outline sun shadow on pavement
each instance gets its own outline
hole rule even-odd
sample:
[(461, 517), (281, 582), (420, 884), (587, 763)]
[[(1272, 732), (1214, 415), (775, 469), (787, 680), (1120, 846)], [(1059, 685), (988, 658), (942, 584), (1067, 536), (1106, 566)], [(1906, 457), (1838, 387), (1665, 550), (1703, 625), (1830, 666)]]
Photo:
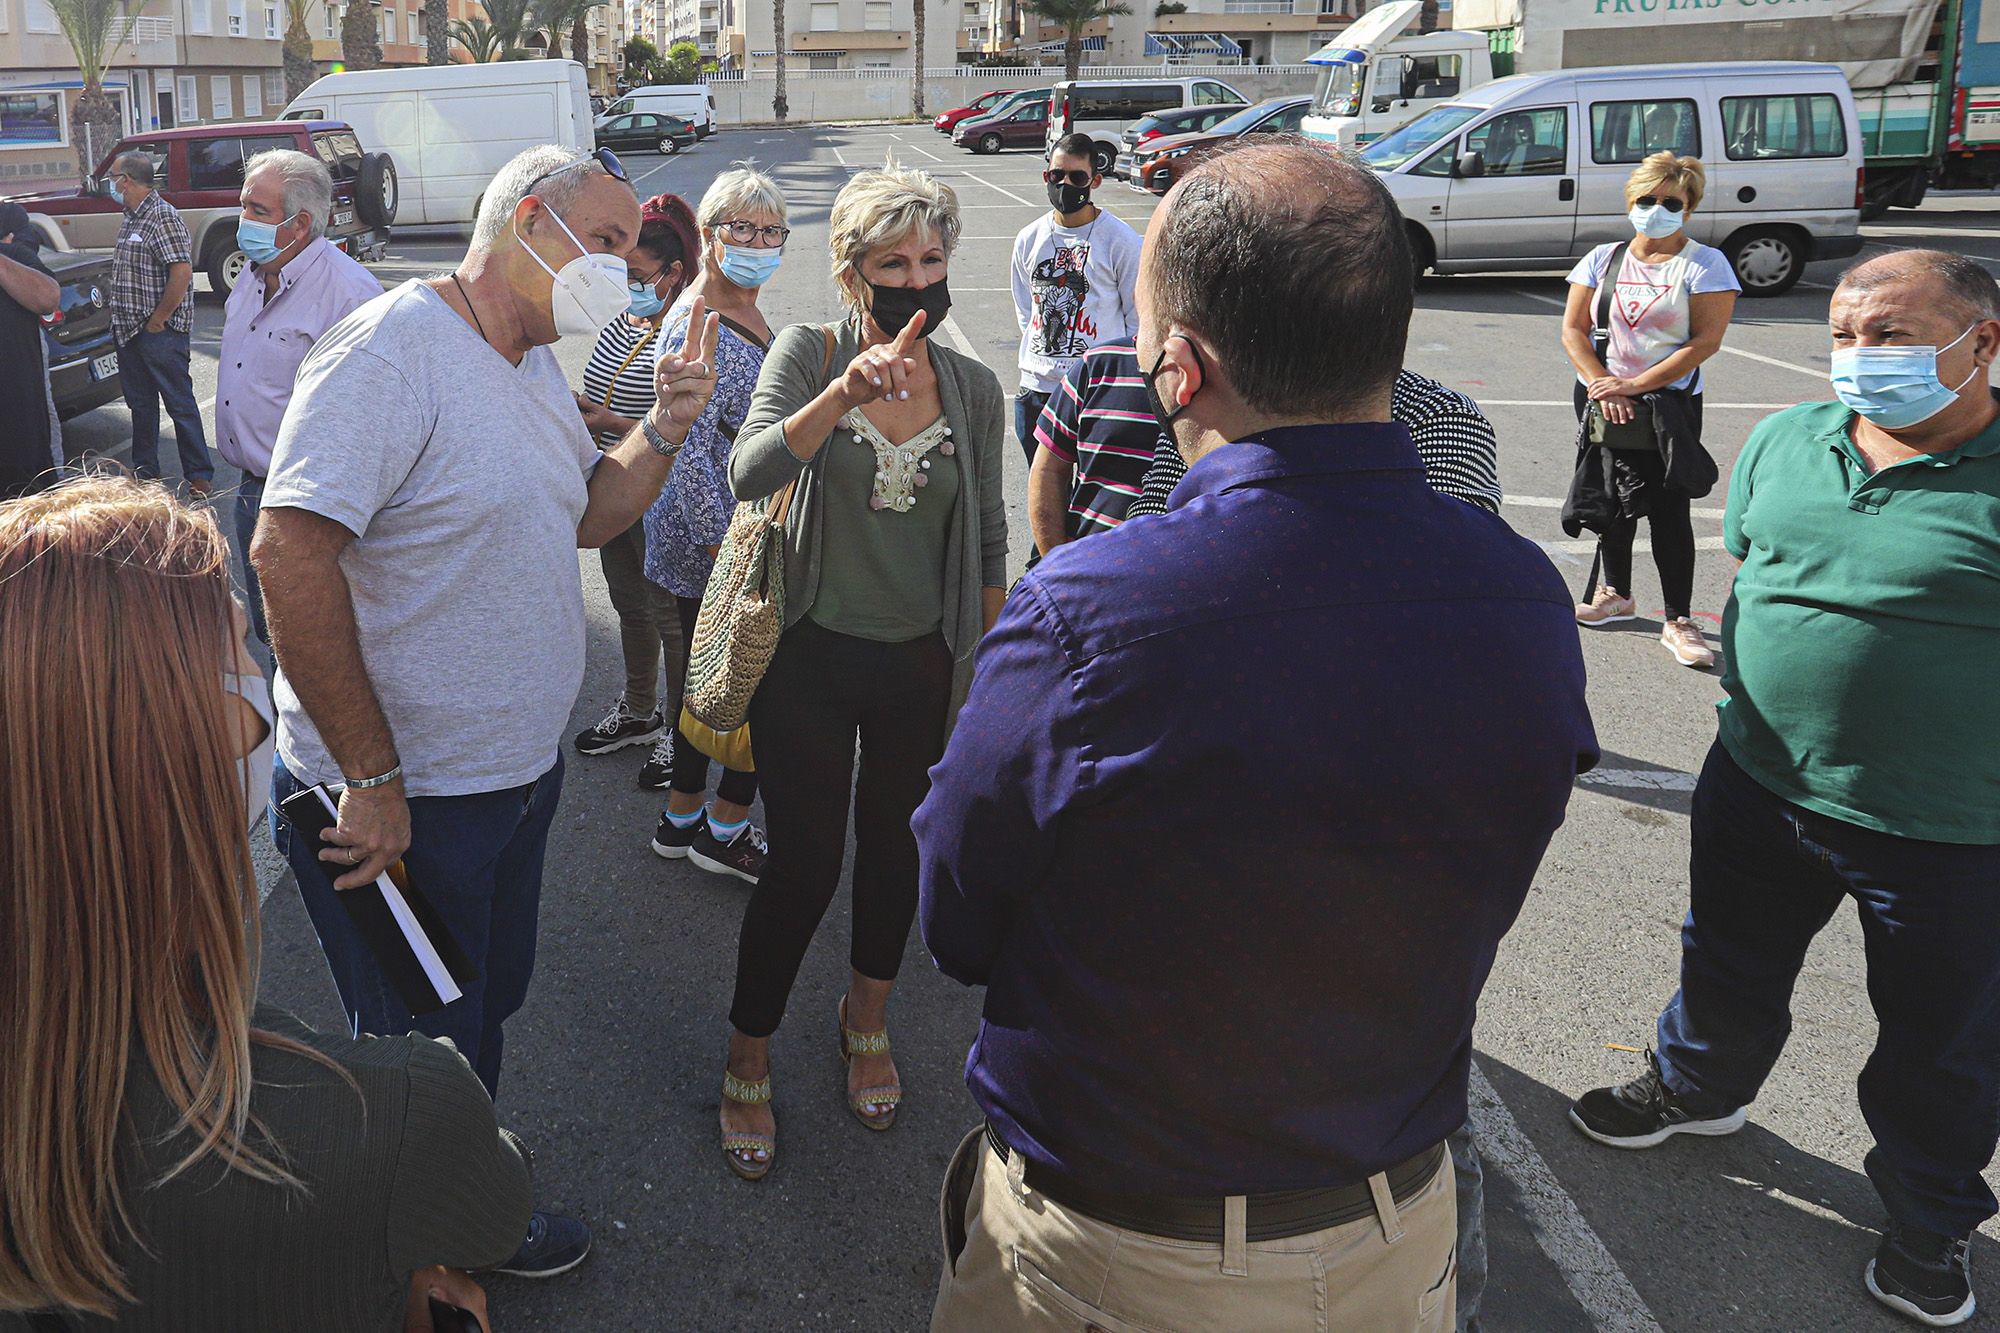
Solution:
[(1690, 814), (1695, 775), (1650, 761), (1604, 750), (1595, 769), (1578, 777), (1578, 789), (1655, 809), (1683, 815)]

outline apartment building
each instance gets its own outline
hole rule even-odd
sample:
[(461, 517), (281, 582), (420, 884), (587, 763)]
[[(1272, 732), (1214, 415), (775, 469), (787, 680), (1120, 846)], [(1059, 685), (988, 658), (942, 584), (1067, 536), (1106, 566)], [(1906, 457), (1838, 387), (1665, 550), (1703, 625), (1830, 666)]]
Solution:
[[(383, 67), (408, 67), (429, 64), (424, 0), (369, 0), (374, 11)], [(328, 73), (345, 60), (341, 34), (346, 6), (333, 0), (322, 0), (312, 5), (307, 22), (313, 39), (313, 59), (317, 73)], [(446, 4), (446, 21), (485, 16), (485, 10), (474, 0), (440, 0)], [(454, 43), (449, 54), (454, 61), (469, 58)]]
[(1142, 23), (1128, 18), (1112, 46), (1111, 63), (1134, 63), (1159, 59), (1194, 63), (1297, 64), (1327, 43), (1372, 4), (1370, 0), (1185, 0), (1188, 12), (1147, 16)]
[(695, 42), (704, 59), (721, 59), (721, 22), (722, 0), (669, 0), (669, 35), (667, 44), (660, 47), (664, 53), (672, 43)]
[[(910, 69), (914, 66), (913, 0), (787, 0), (785, 42), (788, 70)], [(777, 45), (773, 30), (772, 6), (759, 0), (726, 0), (719, 41), (732, 67), (758, 71), (774, 69)], [(948, 69), (957, 63), (963, 11), (963, 0), (917, 0), (926, 4), (927, 38), (924, 63), (927, 69)]]

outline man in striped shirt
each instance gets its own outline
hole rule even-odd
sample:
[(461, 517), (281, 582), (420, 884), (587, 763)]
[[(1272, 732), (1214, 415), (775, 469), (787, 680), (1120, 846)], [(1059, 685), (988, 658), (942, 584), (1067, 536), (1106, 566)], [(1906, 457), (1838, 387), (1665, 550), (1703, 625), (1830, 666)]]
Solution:
[(1064, 374), (1036, 423), (1033, 437), (1037, 445), (1029, 480), (1029, 518), (1036, 549), (1044, 555), (1068, 541), (1117, 527), (1126, 518), (1128, 506), (1138, 497), (1161, 435), (1149, 405), (1134, 346), (1129, 340), (1092, 348)]

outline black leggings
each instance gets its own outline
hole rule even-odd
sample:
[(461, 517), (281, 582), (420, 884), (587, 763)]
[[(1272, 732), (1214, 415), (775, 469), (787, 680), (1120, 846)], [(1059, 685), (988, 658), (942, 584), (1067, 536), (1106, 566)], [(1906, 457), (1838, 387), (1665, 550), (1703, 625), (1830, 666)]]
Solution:
[[(700, 795), (706, 792), (711, 759), (691, 742), (676, 721), (674, 760), (671, 782), (671, 790), (688, 795)], [(719, 801), (748, 806), (755, 798), (758, 786), (757, 775), (726, 768), (715, 794)], [(691, 657), (695, 625), (700, 607), (700, 599), (675, 596), (683, 639), (683, 661)], [(752, 741), (754, 760), (755, 738), (753, 730)]]
[(768, 1037), (778, 1027), (804, 955), (838, 887), (845, 849), (851, 791), (854, 813), (851, 967), (866, 977), (887, 981), (897, 976), (918, 902), (916, 845), (910, 819), (928, 790), (928, 770), (941, 756), (954, 667), (941, 633), (902, 643), (883, 643), (840, 634), (804, 620), (785, 632), (748, 711), (770, 835), (770, 855), (743, 918), (731, 1023), (747, 1037)]
[[(1667, 620), (1684, 617), (1690, 614), (1696, 551), (1688, 496), (1664, 490), (1665, 464), (1658, 452), (1626, 451), (1619, 455), (1647, 483), (1648, 522)], [(1633, 544), (1639, 521), (1620, 517), (1600, 536), (1599, 545), (1603, 560), (1602, 583), (1624, 597), (1632, 596)], [(1702, 398), (1698, 391), (1688, 397), (1695, 430), (1701, 430)], [(1579, 422), (1589, 402), (1585, 387), (1579, 382), (1573, 392)]]

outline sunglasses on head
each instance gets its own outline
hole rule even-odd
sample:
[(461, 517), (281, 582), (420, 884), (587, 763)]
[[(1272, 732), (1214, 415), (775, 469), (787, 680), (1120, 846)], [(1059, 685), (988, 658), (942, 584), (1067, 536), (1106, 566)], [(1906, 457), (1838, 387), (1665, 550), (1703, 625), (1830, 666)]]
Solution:
[(1075, 169), (1067, 170), (1049, 169), (1042, 173), (1045, 183), (1054, 183), (1063, 182), (1079, 188), (1089, 188), (1093, 175), (1089, 170)]
[(599, 148), (586, 157), (550, 170), (534, 178), (523, 193), (532, 194), (536, 185), (558, 174), (593, 164), (600, 166), (611, 178), (630, 185), (630, 179), (619, 158), (609, 148)]
[(1662, 207), (1670, 213), (1680, 213), (1684, 210), (1685, 204), (1683, 200), (1675, 198), (1662, 198), (1650, 195), (1642, 195), (1635, 200), (1635, 204), (1640, 207), (1650, 208), (1656, 206)]

